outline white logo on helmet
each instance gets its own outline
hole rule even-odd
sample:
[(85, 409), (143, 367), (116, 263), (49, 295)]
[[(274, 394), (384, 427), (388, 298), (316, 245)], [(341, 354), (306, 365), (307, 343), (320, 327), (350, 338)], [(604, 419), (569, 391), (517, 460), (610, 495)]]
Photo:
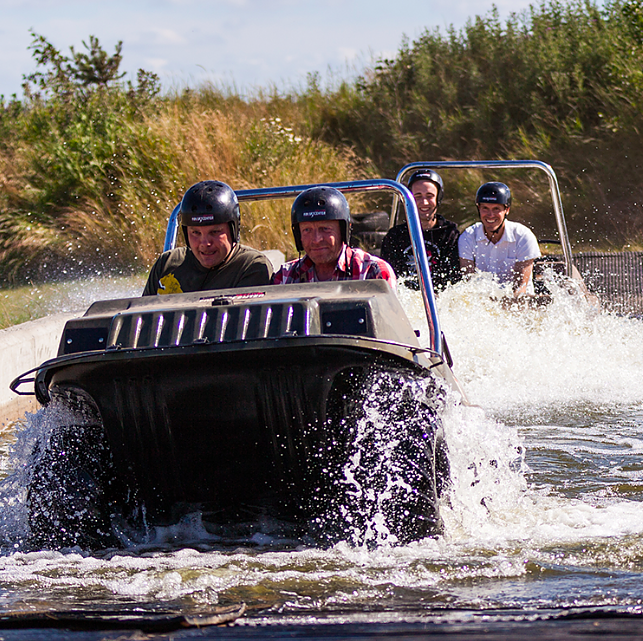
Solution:
[(317, 211), (312, 211), (302, 212), (301, 216), (303, 217), (301, 218), (314, 218), (327, 215), (325, 210), (315, 210)]
[(200, 223), (208, 221), (213, 221), (214, 219), (214, 215), (210, 214), (211, 215), (207, 215), (195, 216), (191, 217), (191, 221), (193, 224), (196, 223)]

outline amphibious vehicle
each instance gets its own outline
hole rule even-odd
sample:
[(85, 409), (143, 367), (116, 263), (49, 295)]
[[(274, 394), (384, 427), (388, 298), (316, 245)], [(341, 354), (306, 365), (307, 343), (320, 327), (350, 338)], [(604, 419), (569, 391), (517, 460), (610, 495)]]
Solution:
[[(59, 425), (34, 448), (28, 504), (30, 526), (35, 545), (54, 547), (77, 545), (92, 547), (127, 544), (132, 532), (175, 524), (187, 515), (198, 513), (207, 532), (224, 540), (260, 533), (309, 537), (322, 543), (337, 541), (403, 543), (442, 532), (438, 498), (448, 479), (448, 461), (439, 410), (449, 389), (459, 390), (439, 321), (415, 203), (407, 188), (391, 180), (370, 180), (331, 184), (345, 193), (387, 191), (396, 195), (406, 212), (416, 252), (421, 304), (426, 314), (425, 328), (413, 327), (392, 288), (383, 280), (332, 282), (231, 289), (95, 302), (83, 316), (65, 324), (57, 357), (15, 379), (11, 388), (18, 393), (34, 393), (40, 403), (57, 411)], [(293, 198), (312, 185), (237, 191), (239, 202)], [(178, 206), (169, 220), (165, 249), (173, 248), (176, 240)], [(33, 382), (34, 392), (20, 389)]]

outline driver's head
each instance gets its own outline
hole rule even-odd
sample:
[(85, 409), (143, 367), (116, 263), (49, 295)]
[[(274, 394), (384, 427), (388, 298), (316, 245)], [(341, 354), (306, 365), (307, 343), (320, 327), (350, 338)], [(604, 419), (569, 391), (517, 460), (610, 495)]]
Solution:
[(185, 235), (187, 226), (204, 226), (225, 223), (229, 224), (232, 242), (234, 244), (239, 242), (240, 224), (240, 209), (236, 194), (233, 189), (223, 182), (211, 180), (207, 180), (192, 185), (186, 192), (181, 202), (180, 209), (180, 221)]
[(215, 268), (224, 261), (239, 240), (240, 224), (240, 213), (239, 204), (235, 193), (227, 184), (217, 181), (202, 181), (190, 187), (183, 197), (180, 207), (180, 219), (186, 243), (200, 264), (207, 269)]

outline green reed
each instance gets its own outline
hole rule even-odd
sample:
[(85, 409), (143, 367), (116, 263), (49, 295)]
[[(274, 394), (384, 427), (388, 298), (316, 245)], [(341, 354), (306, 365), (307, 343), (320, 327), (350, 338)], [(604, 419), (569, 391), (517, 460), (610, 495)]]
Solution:
[[(78, 80), (76, 61), (55, 50), (43, 37), (33, 34), (38, 72), (31, 76), (22, 100), (3, 101), (0, 111), (0, 178), (6, 188), (0, 192), (0, 276), (9, 281), (58, 279), (64, 271), (73, 276), (108, 269), (145, 269), (158, 255), (162, 247), (166, 219), (188, 186), (202, 179), (221, 179), (236, 188), (333, 181), (359, 177), (363, 173), (351, 151), (314, 139), (288, 124), (293, 107), (273, 112), (274, 101), (284, 106), (291, 101), (265, 96), (248, 101), (209, 86), (161, 96), (154, 76), (140, 71), (137, 85), (125, 84), (112, 77), (100, 83)], [(274, 248), (293, 253), (287, 206), (276, 204), (255, 208), (242, 219), (242, 240), (261, 248)]]
[[(548, 161), (558, 172), (571, 231), (583, 244), (611, 247), (643, 243), (643, 183), (639, 178), (643, 160), (643, 3), (639, 0), (607, 2), (602, 8), (591, 2), (546, 0), (502, 22), (495, 10), (483, 17), (476, 17), (460, 30), (427, 29), (415, 42), (404, 41), (394, 58), (378, 61), (354, 82), (342, 81), (331, 91), (322, 92), (313, 81), (307, 94), (314, 134), (334, 144), (350, 144), (358, 155), (370, 158), (382, 174), (392, 177), (404, 163), (415, 160), (527, 158)], [(530, 179), (516, 179), (523, 203), (534, 190)], [(472, 185), (460, 185), (457, 179), (450, 186), (455, 194)]]
[[(535, 158), (551, 163), (559, 175), (568, 222), (576, 248), (640, 248), (643, 244), (643, 181), (639, 180), (643, 159), (643, 0), (612, 1), (601, 7), (589, 1), (575, 0), (565, 3), (547, 0), (501, 22), (496, 11), (472, 20), (461, 30), (427, 30), (414, 42), (404, 41), (393, 58), (372, 63), (357, 79), (342, 78), (325, 85), (312, 73), (306, 86), (281, 91), (274, 87), (246, 93), (209, 85), (163, 92), (155, 75), (140, 70), (136, 82), (123, 82), (118, 71), (122, 45), (110, 57), (92, 37), (84, 52), (60, 53), (42, 37), (32, 33), (35, 71), (26, 81), (24, 95), (0, 102), (0, 278), (6, 282), (40, 281), (108, 269), (145, 271), (161, 250), (167, 217), (188, 186), (201, 179), (220, 179), (237, 188), (327, 182), (377, 176), (394, 177), (402, 165), (416, 160)], [(539, 226), (552, 218), (542, 179), (510, 172), (499, 175), (471, 171), (465, 175), (448, 174), (444, 211), (462, 226), (475, 220), (472, 196), (481, 180), (500, 179), (509, 183), (516, 197), (513, 216)], [(243, 207), (242, 240), (259, 248), (275, 248), (294, 255), (286, 201)], [(385, 202), (362, 201), (357, 207), (386, 206)]]

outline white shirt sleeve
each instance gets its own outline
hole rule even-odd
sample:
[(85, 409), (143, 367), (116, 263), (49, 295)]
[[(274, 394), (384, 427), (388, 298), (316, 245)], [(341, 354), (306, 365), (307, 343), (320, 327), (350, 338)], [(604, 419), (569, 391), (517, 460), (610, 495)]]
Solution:
[(459, 257), (467, 260), (474, 261), (475, 259), (474, 255), (475, 237), (474, 226), (470, 226), (461, 233), (458, 240), (458, 247)]

